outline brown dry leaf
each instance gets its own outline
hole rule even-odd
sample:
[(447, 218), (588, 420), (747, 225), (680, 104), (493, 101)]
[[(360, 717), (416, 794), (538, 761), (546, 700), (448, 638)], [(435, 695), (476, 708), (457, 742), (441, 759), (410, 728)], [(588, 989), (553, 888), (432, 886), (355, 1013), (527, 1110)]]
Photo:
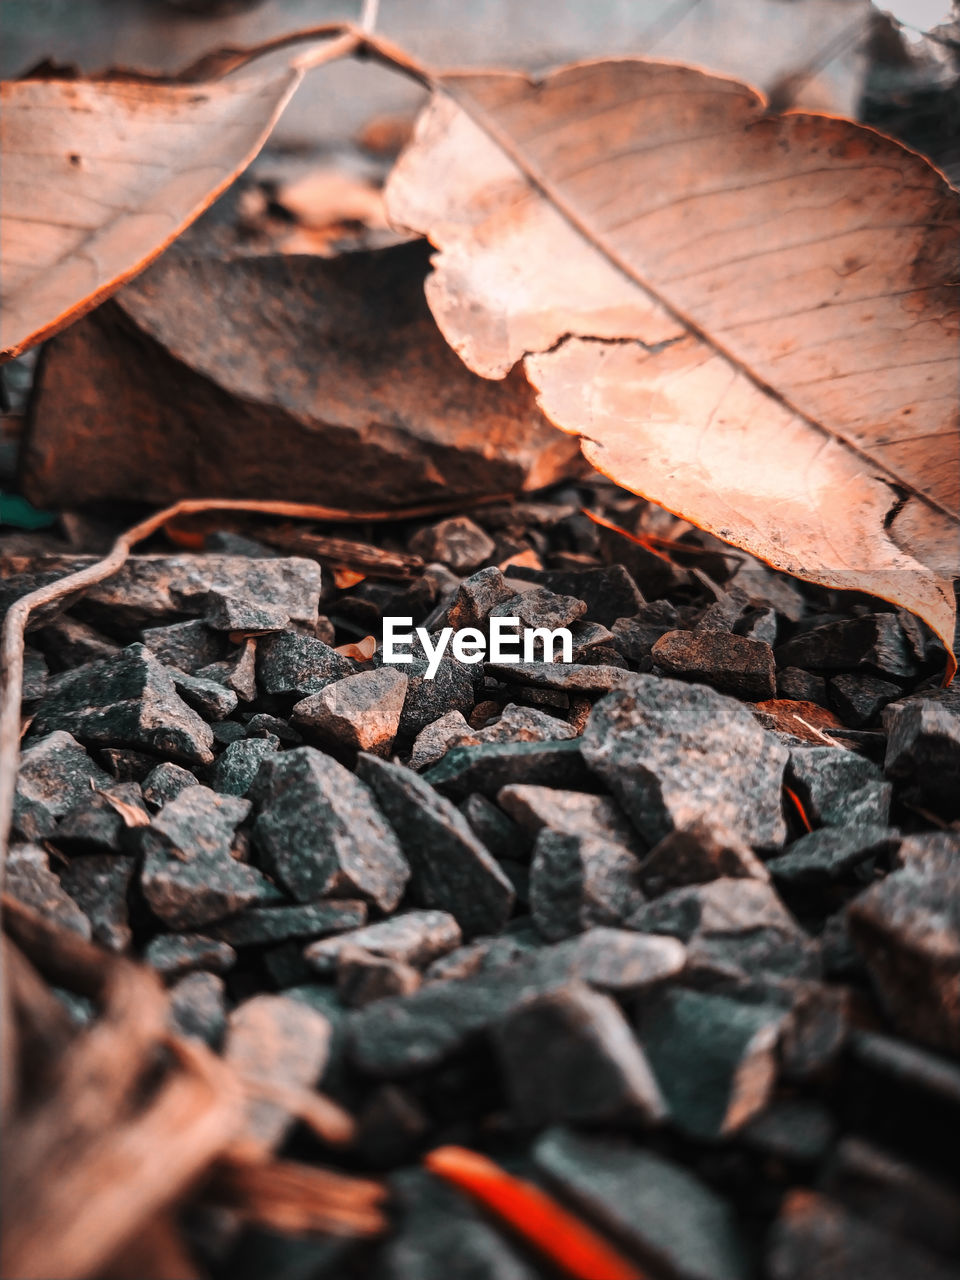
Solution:
[(956, 244), (960, 223), (957, 195), (927, 160), (865, 127), (825, 115), (766, 113), (764, 99), (747, 86), (680, 65), (627, 59), (573, 65), (535, 83), (520, 74), (444, 74), (388, 186), (387, 207), (395, 222), (426, 233), (440, 250), (426, 288), (430, 305), (446, 337), (473, 371), (498, 379), (522, 359), (546, 413), (561, 429), (580, 435), (587, 459), (612, 478), (779, 568), (811, 581), (871, 592), (919, 613), (949, 645), (954, 640), (958, 497)]
[(113, 795), (94, 786), (91, 779), (91, 789), (105, 800), (121, 817), (126, 827), (131, 828), (149, 826), (151, 821), (150, 815), (143, 810)]
[[(154, 259), (254, 159), (309, 66), (353, 50), (357, 42), (352, 34), (251, 68), (245, 64), (259, 51), (246, 51), (231, 60), (242, 64), (221, 79), (177, 84), (132, 76), (99, 79), (31, 78), (0, 85), (0, 144), (3, 162), (0, 353), (6, 359), (49, 336), (98, 303)], [(203, 61), (211, 76), (230, 69), (231, 59), (216, 55)]]
[(349, 643), (336, 647), (336, 651), (344, 656), (363, 662), (368, 661), (373, 658), (377, 647), (376, 637), (368, 636), (355, 643)]

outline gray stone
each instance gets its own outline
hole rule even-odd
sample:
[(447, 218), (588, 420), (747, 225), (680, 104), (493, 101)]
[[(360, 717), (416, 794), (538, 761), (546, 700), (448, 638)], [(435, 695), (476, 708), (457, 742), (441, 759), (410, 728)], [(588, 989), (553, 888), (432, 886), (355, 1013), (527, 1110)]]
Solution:
[(385, 757), (390, 754), (397, 734), (407, 689), (407, 676), (393, 667), (381, 667), (338, 680), (299, 702), (293, 708), (291, 718), (294, 724), (309, 731), (317, 737), (347, 751), (368, 751)]
[[(137, 782), (115, 783), (101, 791), (90, 790), (60, 821), (50, 838), (59, 846), (74, 852), (81, 850), (92, 850), (105, 853), (120, 853), (126, 850), (128, 829), (136, 825), (135, 813), (140, 816), (142, 826), (149, 822), (149, 811), (143, 799), (140, 786)], [(126, 816), (118, 809), (117, 804), (126, 811)]]
[(667, 674), (704, 683), (723, 693), (753, 701), (760, 701), (776, 697), (776, 677), (773, 651), (769, 644), (726, 632), (709, 630), (693, 631), (676, 630), (665, 633), (651, 646), (652, 661)]
[(861, 864), (872, 858), (889, 859), (899, 847), (901, 837), (897, 830), (882, 826), (865, 825), (820, 828), (802, 836), (792, 843), (785, 852), (767, 863), (767, 869), (779, 884), (825, 884), (846, 878)]
[(261, 640), (257, 647), (256, 674), (258, 686), (267, 694), (298, 701), (320, 691), (329, 684), (354, 673), (356, 669), (355, 663), (314, 637), (293, 631), (286, 631)]
[(456, 920), (447, 912), (436, 910), (414, 910), (400, 913), (389, 919), (312, 943), (304, 952), (304, 957), (313, 971), (322, 976), (331, 976), (336, 972), (340, 954), (345, 947), (361, 948), (368, 953), (421, 968), (460, 945), (462, 935)]
[(845, 673), (832, 678), (829, 683), (830, 703), (845, 725), (855, 728), (862, 728), (870, 725), (885, 706), (899, 697), (902, 691), (898, 685), (866, 673)]
[(531, 841), (518, 825), (490, 800), (478, 793), (473, 793), (460, 803), (459, 808), (471, 828), (483, 845), (501, 862), (505, 859), (516, 862), (526, 861), (529, 857)]
[(210, 786), (222, 795), (245, 796), (250, 789), (264, 759), (274, 755), (279, 749), (279, 740), (272, 736), (241, 738), (229, 744), (209, 771)]
[(380, 1001), (374, 1009), (354, 1015), (349, 1032), (350, 1055), (358, 1066), (376, 1076), (394, 1077), (433, 1066), (487, 1032), (524, 999), (578, 979), (602, 991), (637, 993), (678, 973), (685, 963), (685, 950), (676, 940), (641, 936), (627, 931), (598, 927), (570, 940), (544, 948), (525, 950), (507, 962), (485, 965), (465, 979), (429, 982), (410, 997)]
[(515, 590), (507, 585), (500, 569), (489, 567), (480, 570), (464, 580), (460, 585), (457, 596), (447, 615), (446, 623), (455, 629), (463, 629), (468, 627), (483, 628), (492, 609), (513, 598)]
[(698, 819), (719, 823), (750, 845), (775, 847), (782, 843), (787, 831), (781, 808), (781, 785), (787, 750), (757, 724), (747, 707), (706, 687), (635, 674), (629, 686), (602, 698), (593, 710), (582, 739), (583, 758), (595, 775), (606, 783), (643, 836), (652, 844)]
[(91, 923), (81, 908), (63, 888), (59, 879), (50, 869), (48, 854), (38, 844), (11, 845), (5, 864), (4, 891), (16, 900), (59, 928), (68, 930), (88, 940), (92, 937)]
[(489, 797), (494, 796), (507, 784), (555, 785), (560, 788), (587, 789), (595, 785), (581, 755), (579, 739), (565, 741), (506, 743), (495, 743), (456, 747), (447, 752), (443, 759), (424, 774), (423, 778), (444, 795), (456, 801), (462, 800), (473, 791)]
[(175, 688), (183, 700), (208, 720), (216, 721), (223, 720), (235, 710), (239, 700), (238, 695), (234, 690), (219, 682), (194, 675), (190, 675), (171, 668)]
[(556, 716), (529, 706), (522, 706), (511, 702), (506, 705), (498, 717), (480, 729), (472, 731), (474, 739), (480, 743), (507, 742), (540, 742), (566, 740), (576, 737), (576, 731), (568, 724)]
[(638, 861), (630, 849), (596, 835), (565, 834), (543, 829), (537, 838), (532, 859), (529, 890), (532, 917), (540, 933), (547, 941), (554, 942), (581, 932), (595, 925), (619, 925), (643, 903)]
[(818, 1164), (827, 1154), (836, 1137), (836, 1124), (830, 1112), (819, 1102), (802, 1098), (783, 1098), (772, 1102), (766, 1109), (755, 1116), (740, 1129), (739, 1137), (749, 1147), (765, 1156), (790, 1163), (811, 1166)]
[(158, 809), (186, 789), (197, 785), (197, 779), (194, 774), (181, 766), (167, 762), (158, 765), (147, 774), (142, 783), (142, 796), (149, 806)]
[(326, 901), (288, 906), (251, 907), (236, 918), (225, 920), (211, 927), (211, 935), (236, 947), (262, 945), (281, 942), (294, 938), (313, 939), (358, 928), (367, 922), (367, 903), (358, 900), (334, 899)]
[(114, 779), (95, 764), (86, 751), (70, 734), (62, 730), (56, 730), (42, 739), (31, 743), (21, 754), (13, 811), (13, 831), (29, 840), (39, 840), (50, 836), (61, 818), (90, 794), (92, 785), (102, 789), (114, 785)]
[(552, 787), (526, 784), (512, 784), (502, 788), (497, 794), (497, 803), (529, 837), (536, 837), (543, 828), (564, 835), (597, 836), (625, 846), (638, 854), (642, 851), (642, 843), (620, 806), (610, 797)]
[(888, 734), (884, 770), (889, 778), (905, 782), (914, 787), (922, 803), (949, 818), (960, 817), (960, 696), (952, 690), (934, 690), (888, 705), (883, 713), (883, 726)]
[(458, 574), (472, 569), (491, 557), (495, 549), (495, 543), (484, 530), (467, 516), (454, 516), (420, 530), (409, 540), (409, 551), (429, 562), (438, 561), (448, 566)]
[(184, 763), (211, 763), (213, 738), (209, 726), (177, 696), (172, 674), (140, 643), (123, 650), (117, 657), (97, 662), (73, 673), (39, 704), (32, 728), (39, 737), (61, 728), (84, 742), (127, 747), (168, 756)]
[(673, 889), (723, 878), (769, 880), (769, 870), (739, 837), (699, 819), (689, 827), (674, 831), (663, 838), (643, 859), (640, 870), (640, 879), (644, 891), (651, 896), (657, 896)]
[(224, 591), (213, 590), (207, 594), (204, 612), (204, 621), (213, 631), (260, 635), (284, 630), (289, 625), (290, 617), (289, 612), (281, 606), (262, 602), (253, 597), (232, 595)]
[(406, 740), (415, 738), (424, 728), (452, 710), (456, 710), (467, 716), (474, 704), (474, 673), (476, 669), (445, 656), (440, 662), (432, 681), (426, 678), (428, 664), (425, 659), (415, 658), (403, 668), (408, 680), (406, 697), (397, 735)]
[(599, 665), (543, 661), (544, 662), (484, 663), (484, 670), (487, 675), (510, 684), (530, 685), (534, 687), (590, 695), (605, 694), (630, 682), (630, 673), (617, 666)]
[(334, 891), (343, 895), (370, 899), (386, 912), (395, 909), (411, 874), (396, 837), (377, 807), (368, 788), (338, 762), (311, 747), (303, 747), (268, 757), (262, 764), (252, 791), (262, 808), (254, 827), (255, 840), (268, 866), (298, 902), (308, 902)]
[[(309, 1090), (317, 1085), (327, 1062), (331, 1033), (330, 1023), (321, 1013), (301, 1002), (279, 995), (265, 994), (246, 1000), (230, 1014), (223, 1050), (224, 1059), (246, 1079), (263, 1082), (269, 1086)], [(249, 1100), (242, 1141), (265, 1154), (278, 1146), (293, 1125), (294, 1119), (285, 1107), (255, 1095)]]
[(787, 784), (796, 792), (811, 823), (820, 826), (838, 827), (849, 825), (887, 825), (892, 789), (872, 762), (848, 750), (826, 745), (791, 749), (786, 778)]
[(562, 1129), (552, 1129), (543, 1134), (532, 1150), (537, 1168), (603, 1230), (622, 1240), (643, 1263), (677, 1280), (746, 1280), (754, 1274), (744, 1242), (741, 1238), (732, 1206), (679, 1165), (654, 1153), (628, 1144), (584, 1136)]
[(142, 631), (143, 644), (165, 665), (191, 675), (203, 668), (219, 662), (225, 657), (227, 646), (225, 637), (213, 631), (200, 619), (191, 620), (160, 627), (147, 628)]
[(510, 578), (530, 581), (553, 592), (583, 600), (586, 605), (586, 615), (591, 619), (608, 627), (613, 626), (617, 619), (634, 616), (644, 603), (643, 598), (631, 576), (621, 564), (613, 564), (582, 569), (540, 570), (516, 566), (510, 568)]
[(475, 744), (478, 740), (474, 731), (459, 710), (448, 712), (432, 723), (425, 726), (416, 737), (412, 747), (408, 767), (418, 771), (426, 768), (440, 761), (450, 747), (466, 743)]
[(740, 1002), (721, 995), (678, 989), (663, 991), (641, 1012), (638, 1036), (666, 1100), (672, 1125), (688, 1136), (702, 1140), (715, 1140), (735, 1132), (767, 1105), (777, 1077), (776, 1045), (785, 1016), (782, 1008)]
[(287, 745), (300, 745), (303, 741), (303, 737), (284, 720), (276, 716), (261, 712), (249, 716), (246, 720), (246, 736), (251, 738), (270, 737), (275, 737), (281, 742)]
[(565, 627), (586, 613), (586, 605), (583, 600), (571, 596), (557, 594), (545, 588), (535, 586), (518, 593), (491, 608), (487, 617), (517, 617), (520, 628), (550, 628)]
[(241, 643), (224, 661), (200, 668), (196, 673), (197, 677), (223, 685), (227, 689), (233, 691), (241, 701), (251, 702), (257, 697), (256, 668), (257, 640), (253, 637), (247, 637)]
[(171, 1029), (185, 1037), (199, 1039), (215, 1049), (219, 1048), (226, 1028), (226, 1009), (225, 988), (223, 978), (208, 972), (198, 971), (187, 975), (174, 984), (169, 991)]
[(418, 989), (422, 980), (419, 970), (400, 960), (372, 953), (355, 945), (345, 945), (340, 951), (337, 958), (337, 992), (345, 1006), (352, 1008), (363, 1007), (384, 998), (409, 995)]
[(519, 1123), (531, 1127), (566, 1121), (597, 1121), (633, 1118), (649, 1123), (662, 1119), (667, 1111), (661, 1093), (630, 1027), (614, 1000), (579, 983), (531, 997), (515, 1006), (495, 1029), (494, 1038), (508, 1096)]
[(777, 698), (796, 701), (808, 701), (824, 707), (828, 705), (826, 681), (824, 677), (796, 667), (788, 667), (777, 672)]
[(121, 647), (89, 624), (67, 614), (52, 619), (39, 631), (38, 640), (41, 647), (49, 653), (59, 667), (70, 668), (116, 655)]
[(60, 884), (90, 921), (93, 939), (112, 951), (123, 952), (129, 947), (132, 936), (129, 920), (128, 898), (136, 869), (136, 860), (132, 857), (99, 854), (73, 858), (59, 873)]
[(909, 677), (916, 673), (916, 664), (897, 616), (893, 613), (878, 613), (859, 617), (846, 618), (822, 624), (800, 634), (778, 647), (776, 654), (778, 666), (795, 666), (815, 672), (832, 672), (864, 668), (880, 676)]
[(233, 948), (226, 943), (204, 934), (196, 933), (157, 934), (143, 951), (143, 959), (166, 980), (175, 980), (194, 970), (203, 970), (219, 974), (227, 972), (236, 964), (237, 956)]
[(467, 938), (500, 930), (512, 914), (515, 898), (513, 887), (495, 859), (481, 843), (457, 808), (409, 769), (367, 756), (359, 757), (357, 775), (368, 784), (399, 839), (411, 871), (409, 889), (412, 899), (423, 906), (451, 912)]

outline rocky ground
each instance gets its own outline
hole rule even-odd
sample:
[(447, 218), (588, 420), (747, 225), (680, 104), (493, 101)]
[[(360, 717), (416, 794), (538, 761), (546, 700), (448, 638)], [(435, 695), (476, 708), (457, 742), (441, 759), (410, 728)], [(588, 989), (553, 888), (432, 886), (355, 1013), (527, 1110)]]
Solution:
[[(248, 1127), (262, 1145), (390, 1181), (392, 1231), (373, 1245), (233, 1231), (199, 1213), (185, 1224), (201, 1265), (231, 1279), (519, 1280), (552, 1273), (525, 1245), (420, 1166), (422, 1154), (445, 1142), (471, 1147), (554, 1192), (657, 1279), (931, 1280), (960, 1272), (960, 693), (941, 688), (945, 652), (911, 616), (872, 599), (813, 588), (774, 572), (603, 482), (585, 482), (446, 519), (338, 529), (338, 563), (278, 549), (272, 523), (207, 524), (203, 549), (191, 553), (158, 541), (64, 612), (40, 618), (28, 637), (24, 736), (6, 891), (68, 929), (152, 964), (168, 985), (176, 1028), (279, 1083), (322, 1088), (358, 1120), (358, 1141), (335, 1156), (279, 1108), (259, 1101)], [(430, 682), (425, 658), (390, 667), (374, 647), (385, 616), (408, 616), (432, 633), (507, 616), (574, 632), (574, 664), (468, 665), (446, 655)], [(7, 537), (0, 605), (80, 564), (75, 545), (41, 533)], [(61, 993), (81, 1025), (92, 1008)]]

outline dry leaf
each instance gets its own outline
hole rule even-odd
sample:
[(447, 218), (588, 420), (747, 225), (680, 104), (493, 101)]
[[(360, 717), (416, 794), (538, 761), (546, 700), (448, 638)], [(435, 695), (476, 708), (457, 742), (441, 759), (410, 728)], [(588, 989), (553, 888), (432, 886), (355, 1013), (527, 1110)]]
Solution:
[(369, 661), (374, 656), (377, 646), (376, 637), (368, 636), (355, 643), (349, 643), (336, 647), (336, 651), (344, 656), (363, 662)]
[[(164, 83), (144, 77), (97, 79), (33, 78), (4, 83), (0, 89), (0, 141), (3, 162), (0, 355), (9, 358), (53, 333), (97, 304), (156, 257), (255, 157), (309, 66), (355, 47), (355, 37), (345, 37), (257, 67), (242, 66), (221, 79), (197, 83)], [(224, 60), (216, 56), (204, 61), (212, 73), (224, 71)]]
[(744, 85), (678, 65), (629, 59), (574, 65), (535, 83), (520, 75), (488, 73), (438, 76), (436, 92), (387, 188), (388, 209), (397, 223), (426, 232), (440, 250), (426, 293), (440, 327), (471, 369), (496, 379), (521, 359), (549, 418), (581, 440), (587, 459), (618, 482), (792, 574), (824, 584), (867, 591), (917, 612), (951, 645), (956, 614), (950, 580), (957, 564), (957, 195), (925, 159), (863, 126), (826, 116), (765, 113), (763, 98)]
[(145, 827), (150, 825), (151, 819), (149, 813), (111, 794), (96, 787), (91, 779), (91, 789), (105, 800), (121, 817), (127, 828)]

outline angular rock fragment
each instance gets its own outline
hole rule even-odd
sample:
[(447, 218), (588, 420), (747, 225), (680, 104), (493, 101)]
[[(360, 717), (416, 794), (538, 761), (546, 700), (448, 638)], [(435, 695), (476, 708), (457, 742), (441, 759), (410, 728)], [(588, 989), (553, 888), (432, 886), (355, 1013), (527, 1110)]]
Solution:
[(581, 932), (595, 925), (619, 925), (643, 903), (638, 860), (629, 848), (596, 835), (573, 835), (544, 830), (538, 836), (534, 847), (529, 886), (531, 914), (540, 933), (547, 941), (554, 942)]
[(652, 661), (650, 656), (653, 646), (662, 635), (677, 628), (680, 619), (675, 607), (665, 599), (643, 605), (638, 612), (628, 617), (620, 617), (612, 623), (613, 645), (626, 659), (639, 664), (647, 664), (641, 668), (648, 671)]
[(164, 665), (192, 675), (203, 668), (219, 662), (226, 656), (227, 641), (224, 636), (215, 632), (202, 620), (193, 619), (164, 626), (142, 629), (142, 642)]
[(44, 839), (52, 834), (59, 820), (74, 807), (89, 796), (92, 785), (102, 789), (114, 785), (114, 779), (95, 764), (86, 751), (71, 734), (62, 730), (55, 730), (42, 739), (31, 743), (21, 754), (13, 811), (13, 831), (29, 840)]
[(600, 1228), (626, 1245), (641, 1264), (675, 1280), (746, 1280), (754, 1274), (745, 1242), (741, 1237), (732, 1206), (679, 1165), (656, 1154), (625, 1143), (583, 1136), (561, 1128), (546, 1131), (532, 1149), (537, 1168)]
[(270, 735), (263, 737), (245, 737), (229, 744), (210, 769), (209, 777), (212, 788), (223, 795), (245, 796), (250, 789), (264, 759), (276, 754), (280, 745), (278, 739)]
[(417, 736), (411, 749), (409, 768), (419, 771), (437, 763), (451, 747), (465, 743), (476, 744), (476, 733), (460, 711), (454, 710), (445, 714), (431, 724), (426, 725)]
[(898, 1030), (930, 1046), (960, 1054), (960, 863), (934, 858), (914, 860), (863, 891), (848, 907), (848, 925), (853, 942), (865, 962), (875, 989)]
[(140, 787), (136, 782), (114, 783), (105, 790), (90, 790), (59, 822), (51, 838), (58, 846), (72, 851), (89, 850), (116, 854), (124, 851), (126, 830), (149, 823), (149, 811), (143, 799)]
[(448, 911), (455, 917), (466, 937), (499, 931), (510, 917), (515, 899), (513, 887), (495, 859), (481, 843), (457, 808), (409, 769), (362, 755), (357, 765), (357, 775), (368, 784), (399, 839), (411, 871), (409, 889), (412, 899), (423, 906)]
[(132, 857), (96, 854), (75, 858), (59, 871), (59, 880), (62, 887), (90, 921), (93, 939), (110, 950), (123, 953), (129, 946), (132, 936), (129, 920), (129, 894), (136, 870), (136, 860)]
[(689, 685), (645, 675), (634, 675), (628, 687), (608, 695), (595, 706), (582, 739), (583, 758), (594, 774), (606, 783), (640, 832), (651, 844), (698, 819), (719, 823), (750, 845), (776, 847), (785, 839), (786, 827), (781, 808), (780, 788), (787, 752), (773, 736), (763, 732), (744, 705), (701, 685)]
[(485, 847), (499, 860), (507, 859), (516, 862), (525, 861), (529, 856), (530, 840), (512, 819), (487, 798), (474, 792), (460, 804), (459, 808), (471, 828)]
[(949, 818), (960, 816), (960, 694), (950, 689), (928, 691), (889, 705), (883, 712), (883, 725), (888, 736), (884, 769), (887, 777), (906, 782), (916, 789), (922, 803)]
[(873, 858), (889, 859), (899, 847), (901, 838), (898, 830), (874, 825), (821, 828), (802, 836), (792, 843), (784, 853), (768, 861), (767, 869), (779, 884), (804, 885), (825, 884), (845, 878), (859, 865)]
[(545, 628), (552, 629), (565, 627), (586, 613), (586, 605), (583, 600), (568, 595), (560, 595), (541, 587), (531, 587), (494, 606), (487, 617), (516, 617), (521, 628)]
[(777, 672), (776, 699), (812, 702), (823, 707), (827, 707), (827, 684), (825, 678), (797, 667), (787, 667)]
[(584, 792), (563, 790), (555, 787), (524, 784), (513, 784), (503, 787), (497, 794), (497, 803), (528, 836), (535, 837), (545, 828), (558, 834), (595, 836), (623, 845), (636, 853), (642, 852), (642, 845), (636, 832), (617, 803), (609, 797)]
[(777, 1078), (776, 1045), (785, 1014), (780, 1008), (736, 1001), (725, 996), (675, 988), (661, 993), (641, 1012), (638, 1036), (665, 1098), (672, 1124), (687, 1136), (710, 1141), (732, 1134), (766, 1107)]
[(585, 602), (587, 617), (610, 628), (618, 618), (632, 617), (644, 604), (643, 597), (627, 570), (621, 564), (611, 564), (595, 568), (554, 570), (539, 570), (516, 566), (510, 569), (510, 578), (529, 581), (558, 594), (576, 598)]
[(256, 672), (256, 663), (257, 641), (255, 637), (245, 637), (237, 648), (225, 660), (200, 668), (196, 673), (197, 678), (215, 682), (234, 692), (241, 701), (252, 702), (257, 697)]
[(829, 683), (829, 693), (831, 704), (846, 725), (855, 728), (865, 727), (873, 722), (884, 706), (900, 697), (902, 692), (900, 686), (867, 673), (847, 673), (833, 677)]
[(620, 667), (613, 666), (543, 661), (545, 662), (485, 663), (484, 668), (486, 674), (509, 684), (531, 685), (535, 687), (589, 695), (605, 694), (629, 682), (631, 674)]
[(312, 939), (356, 929), (366, 924), (368, 904), (358, 900), (333, 899), (325, 901), (287, 906), (252, 907), (233, 919), (224, 920), (210, 927), (211, 935), (235, 947), (263, 945), (282, 942), (294, 938)]
[(721, 878), (769, 880), (769, 870), (738, 837), (703, 820), (698, 820), (688, 827), (673, 831), (662, 839), (643, 859), (640, 869), (640, 882), (645, 893), (654, 896), (688, 885), (705, 883)]
[(225, 989), (223, 979), (215, 974), (200, 971), (187, 974), (169, 989), (170, 1011), (172, 1028), (181, 1035), (198, 1039), (215, 1049), (219, 1048), (226, 1028), (226, 1010)]
[(486, 532), (467, 516), (449, 518), (420, 530), (410, 539), (409, 550), (429, 562), (440, 562), (448, 566), (457, 573), (466, 572), (474, 568), (492, 555), (496, 545)]
[(188, 770), (171, 762), (165, 762), (158, 765), (147, 774), (143, 781), (141, 788), (143, 797), (149, 806), (158, 809), (185, 789), (197, 785), (197, 778)]
[(219, 682), (171, 669), (174, 685), (177, 692), (186, 703), (200, 713), (205, 719), (213, 721), (223, 720), (235, 710), (239, 700), (238, 695), (234, 690)]
[(335, 760), (308, 746), (267, 757), (261, 767), (252, 791), (261, 808), (254, 826), (254, 836), (269, 869), (299, 902), (307, 902), (332, 892), (371, 900), (386, 912), (398, 904), (410, 873), (396, 837), (378, 809), (368, 788)]
[(424, 1069), (440, 1062), (485, 1033), (522, 1000), (577, 979), (600, 990), (637, 993), (667, 979), (684, 968), (685, 949), (673, 939), (645, 937), (622, 930), (598, 927), (570, 940), (544, 948), (527, 950), (504, 963), (490, 963), (462, 980), (431, 981), (410, 997), (380, 1001), (374, 1009), (357, 1014), (350, 1025), (350, 1051), (353, 1061), (364, 1070), (381, 1077), (393, 1077)]
[(652, 1122), (662, 1119), (666, 1110), (660, 1091), (630, 1027), (614, 1000), (577, 982), (564, 987), (529, 998), (513, 1008), (495, 1030), (494, 1038), (510, 1102), (520, 1124), (531, 1127), (566, 1121), (595, 1121), (629, 1118)]
[(522, 706), (511, 702), (504, 706), (500, 715), (482, 728), (472, 731), (472, 736), (478, 743), (511, 742), (539, 742), (568, 740), (577, 736), (576, 730), (556, 716), (529, 706)]
[(418, 989), (422, 979), (419, 970), (402, 961), (371, 953), (360, 947), (347, 944), (340, 951), (337, 958), (337, 992), (344, 1005), (353, 1008), (362, 1007), (387, 997), (409, 995)]
[(87, 663), (114, 656), (120, 651), (120, 646), (88, 624), (67, 614), (51, 619), (40, 631), (37, 636), (38, 645), (48, 652), (59, 668), (69, 669)]
[(447, 625), (460, 630), (468, 627), (483, 628), (492, 609), (514, 597), (516, 591), (506, 584), (503, 574), (499, 568), (489, 567), (478, 571), (460, 584), (456, 598), (447, 615)]
[(428, 664), (426, 660), (415, 657), (411, 663), (405, 664), (403, 669), (408, 681), (406, 696), (397, 735), (403, 739), (415, 738), (425, 727), (450, 711), (458, 711), (467, 716), (474, 705), (474, 668), (448, 657), (441, 659), (433, 679), (426, 679)]
[(285, 631), (261, 641), (257, 647), (256, 674), (258, 686), (267, 694), (298, 701), (318, 692), (335, 681), (353, 674), (356, 668), (354, 663), (315, 637), (293, 631)]
[(313, 972), (328, 977), (336, 972), (340, 954), (345, 947), (360, 948), (372, 955), (379, 956), (421, 968), (436, 958), (459, 946), (462, 935), (455, 919), (447, 912), (435, 910), (414, 910), (400, 913), (392, 918), (313, 943), (303, 953)]
[(204, 612), (204, 621), (213, 631), (259, 635), (285, 630), (290, 620), (289, 612), (280, 605), (265, 603), (252, 596), (240, 596), (213, 589), (207, 596)]
[(363, 672), (338, 680), (299, 702), (293, 708), (291, 718), (293, 723), (335, 746), (347, 751), (366, 751), (385, 756), (390, 754), (398, 729), (407, 689), (407, 677), (394, 667), (383, 667)]
[(669, 675), (701, 682), (721, 692), (752, 701), (771, 699), (776, 696), (776, 678), (773, 651), (768, 644), (723, 631), (705, 630), (695, 632), (678, 630), (664, 633), (651, 648), (651, 656), (655, 665)]
[(766, 1258), (766, 1273), (774, 1280), (861, 1280), (868, 1276), (873, 1280), (948, 1280), (957, 1275), (954, 1268), (923, 1248), (898, 1237), (878, 1223), (865, 1220), (851, 1213), (827, 1197), (808, 1190), (795, 1190), (787, 1196), (770, 1234)]
[(739, 1137), (746, 1145), (767, 1156), (793, 1164), (810, 1166), (818, 1164), (827, 1154), (836, 1136), (836, 1123), (828, 1110), (820, 1103), (800, 1098), (787, 1098), (773, 1102), (739, 1130)]
[[(326, 1064), (331, 1036), (331, 1025), (322, 1014), (304, 1004), (281, 995), (258, 995), (240, 1004), (230, 1015), (223, 1050), (224, 1059), (246, 1079), (271, 1086), (311, 1089), (317, 1085)], [(243, 1140), (266, 1154), (278, 1145), (294, 1123), (289, 1111), (275, 1103), (254, 1095), (248, 1103)]]
[(916, 664), (896, 613), (877, 613), (860, 617), (847, 618), (818, 625), (781, 644), (776, 651), (777, 665), (783, 667), (795, 666), (813, 672), (834, 672), (864, 668), (877, 675), (906, 678), (916, 674)]
[(560, 788), (588, 790), (596, 785), (582, 758), (579, 739), (565, 741), (537, 743), (496, 743), (457, 747), (450, 750), (439, 763), (421, 776), (444, 795), (458, 801), (475, 791), (490, 798), (509, 784), (555, 785)]
[(77, 934), (88, 940), (92, 935), (91, 923), (81, 908), (63, 888), (59, 879), (51, 870), (47, 853), (37, 844), (12, 845), (5, 861), (4, 892), (57, 927)]
[(872, 762), (848, 750), (828, 746), (799, 748), (791, 751), (785, 781), (797, 794), (811, 824), (818, 826), (883, 825), (887, 824), (892, 789)]
[(97, 662), (64, 677), (57, 689), (41, 701), (32, 726), (34, 734), (41, 736), (60, 729), (87, 743), (125, 746), (162, 755), (187, 763), (211, 763), (213, 737), (209, 726), (182, 701), (175, 690), (173, 676), (142, 644), (133, 644), (113, 658)]
[(225, 973), (236, 964), (237, 957), (233, 948), (223, 942), (204, 934), (158, 934), (146, 947), (143, 954), (144, 960), (167, 980), (174, 980), (189, 972), (200, 969), (219, 974)]

